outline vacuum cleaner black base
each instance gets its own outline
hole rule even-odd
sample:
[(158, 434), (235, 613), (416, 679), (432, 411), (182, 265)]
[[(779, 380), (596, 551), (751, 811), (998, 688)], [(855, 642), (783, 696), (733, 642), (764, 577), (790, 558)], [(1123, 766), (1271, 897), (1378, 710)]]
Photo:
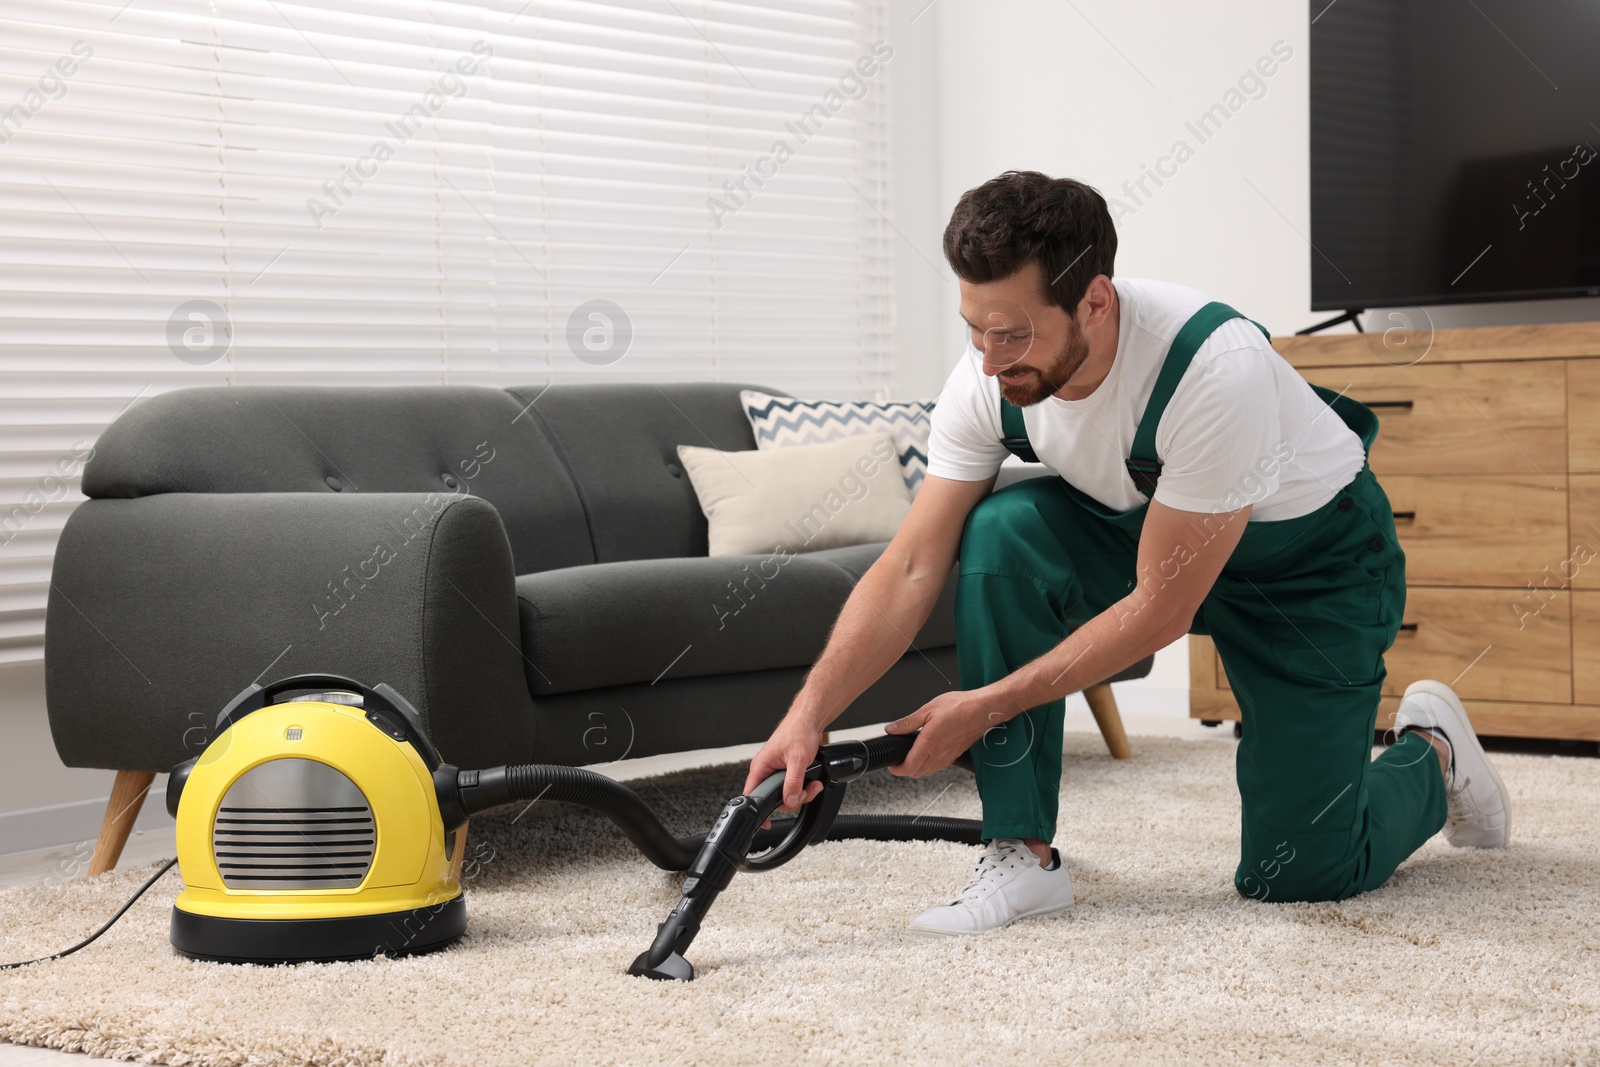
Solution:
[(170, 941), (179, 952), (191, 958), (228, 963), (271, 964), (337, 961), (415, 955), (442, 949), (458, 940), (466, 929), (466, 908), (462, 894), (439, 905), (390, 913), (297, 920), (240, 919), (200, 915), (174, 907), (170, 927)]

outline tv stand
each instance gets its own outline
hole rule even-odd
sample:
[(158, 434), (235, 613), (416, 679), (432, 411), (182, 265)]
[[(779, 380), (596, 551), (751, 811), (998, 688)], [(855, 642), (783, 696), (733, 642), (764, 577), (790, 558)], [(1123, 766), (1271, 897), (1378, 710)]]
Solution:
[(1348, 321), (1353, 323), (1357, 332), (1364, 332), (1363, 326), (1359, 316), (1365, 313), (1365, 309), (1352, 309), (1346, 311), (1341, 315), (1313, 325), (1295, 332), (1295, 336), (1308, 336)]

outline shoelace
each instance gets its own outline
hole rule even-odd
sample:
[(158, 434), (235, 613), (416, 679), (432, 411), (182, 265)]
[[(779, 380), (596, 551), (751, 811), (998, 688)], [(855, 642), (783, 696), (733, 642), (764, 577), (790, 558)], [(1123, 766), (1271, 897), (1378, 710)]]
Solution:
[(1473, 798), (1468, 790), (1473, 780), (1468, 776), (1456, 787), (1449, 790), (1449, 798), (1457, 802), (1449, 807), (1454, 810), (1447, 810), (1446, 829), (1456, 829), (1468, 822), (1478, 822), (1489, 829), (1498, 830), (1502, 824), (1501, 818), (1489, 815)]
[(1471, 778), (1466, 778), (1457, 785), (1453, 780), (1447, 790), (1448, 799), (1455, 802), (1447, 807), (1446, 829), (1455, 829), (1471, 817), (1481, 815), (1467, 790), (1471, 783)]
[(991, 874), (1002, 867), (1015, 867), (1020, 866), (1022, 846), (1008, 842), (1004, 844), (992, 844), (980, 858), (968, 883), (961, 889), (952, 905), (974, 901), (985, 895), (987, 888), (992, 888), (988, 880)]

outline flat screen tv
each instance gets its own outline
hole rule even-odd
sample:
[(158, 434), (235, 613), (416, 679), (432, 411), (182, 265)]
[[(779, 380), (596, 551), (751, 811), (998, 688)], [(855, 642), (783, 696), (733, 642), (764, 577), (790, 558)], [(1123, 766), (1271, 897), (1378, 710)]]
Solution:
[(1325, 310), (1600, 295), (1600, 0), (1310, 0), (1310, 141), (1312, 308)]

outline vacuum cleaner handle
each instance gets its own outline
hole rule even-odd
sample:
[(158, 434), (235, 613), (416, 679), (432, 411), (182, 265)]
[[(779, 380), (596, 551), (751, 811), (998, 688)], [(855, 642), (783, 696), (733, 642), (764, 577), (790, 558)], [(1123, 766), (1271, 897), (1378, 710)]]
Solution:
[(370, 721), (396, 740), (410, 742), (431, 772), (442, 762), (438, 752), (427, 735), (420, 714), (400, 693), (384, 682), (371, 687), (349, 677), (328, 673), (306, 673), (286, 677), (263, 686), (252, 684), (239, 693), (218, 715), (213, 736), (218, 736), (236, 721), (251, 713), (276, 702), (276, 697), (294, 690), (342, 690), (360, 694), (362, 708)]
[[(914, 732), (902, 735), (880, 735), (864, 740), (846, 740), (820, 746), (815, 758), (804, 774), (803, 783), (822, 781), (825, 787), (813, 800), (803, 805), (782, 839), (775, 845), (756, 854), (737, 853), (734, 861), (740, 869), (748, 871), (769, 871), (786, 863), (810, 845), (825, 839), (839, 812), (846, 786), (869, 772), (902, 763), (919, 736)], [(777, 808), (768, 798), (775, 799), (782, 790), (786, 772), (776, 771), (760, 784), (749, 796), (764, 814), (758, 825)]]
[[(846, 786), (866, 773), (903, 762), (915, 742), (917, 733), (901, 735), (881, 735), (865, 740), (848, 740), (822, 745), (803, 776), (804, 783), (822, 781), (825, 787), (813, 800), (803, 805), (783, 838), (775, 845), (757, 854), (737, 853), (735, 862), (740, 869), (751, 871), (769, 871), (786, 863), (810, 845), (826, 838), (838, 814)], [(777, 798), (784, 784), (786, 772), (776, 771), (757, 786), (749, 796), (765, 814), (757, 826), (778, 806), (767, 802), (769, 798)]]
[[(211, 737), (213, 741), (242, 718), (276, 702), (275, 698), (289, 691), (342, 690), (360, 694), (362, 708), (368, 720), (394, 740), (411, 743), (430, 772), (438, 772), (442, 764), (441, 756), (428, 737), (418, 712), (398, 691), (384, 682), (370, 688), (355, 679), (330, 673), (306, 673), (286, 677), (263, 686), (253, 683), (234, 697), (218, 714)], [(200, 757), (196, 756), (179, 763), (170, 773), (167, 785), (166, 804), (169, 813), (175, 818), (187, 779)], [(457, 825), (466, 820), (463, 815)]]
[[(756, 835), (753, 830), (745, 839), (735, 839), (729, 856), (738, 868), (747, 871), (768, 871), (785, 864), (811, 844), (823, 838), (832, 826), (843, 798), (844, 782), (831, 782), (827, 776), (827, 764), (820, 756), (807, 770), (804, 782), (823, 780), (825, 786), (819, 795), (801, 807), (796, 818), (790, 822), (783, 837), (773, 846), (752, 855), (749, 851)], [(757, 831), (778, 806), (786, 776), (786, 771), (776, 771), (758, 785), (748, 798), (759, 816), (752, 824)]]
[(290, 676), (269, 683), (260, 689), (263, 702), (269, 704), (274, 702), (273, 698), (285, 692), (298, 689), (309, 690), (345, 690), (357, 693), (365, 697), (369, 689), (359, 681), (345, 676), (328, 673), (313, 672)]

